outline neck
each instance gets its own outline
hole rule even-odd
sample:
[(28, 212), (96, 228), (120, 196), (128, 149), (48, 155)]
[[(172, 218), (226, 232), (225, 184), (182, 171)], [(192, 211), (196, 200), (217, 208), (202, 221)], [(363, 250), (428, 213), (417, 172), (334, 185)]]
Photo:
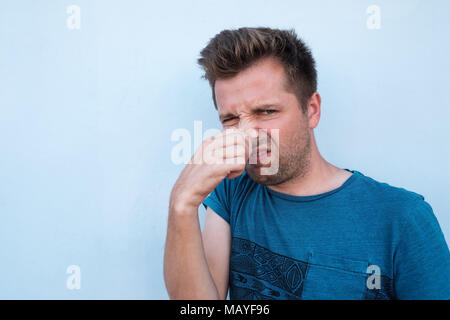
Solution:
[(315, 140), (313, 132), (311, 135), (311, 152), (309, 164), (304, 173), (278, 185), (268, 186), (271, 189), (275, 191), (287, 194), (299, 196), (307, 196), (321, 194), (335, 189), (342, 185), (352, 173), (334, 166), (325, 160), (320, 154)]

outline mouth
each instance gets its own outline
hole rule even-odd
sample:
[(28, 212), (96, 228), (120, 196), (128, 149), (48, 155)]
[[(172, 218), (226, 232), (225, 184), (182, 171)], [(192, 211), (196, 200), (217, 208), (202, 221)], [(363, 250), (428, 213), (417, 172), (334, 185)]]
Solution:
[(259, 165), (265, 165), (270, 163), (271, 155), (271, 150), (269, 149), (257, 149), (252, 151), (249, 158), (249, 162), (250, 164)]

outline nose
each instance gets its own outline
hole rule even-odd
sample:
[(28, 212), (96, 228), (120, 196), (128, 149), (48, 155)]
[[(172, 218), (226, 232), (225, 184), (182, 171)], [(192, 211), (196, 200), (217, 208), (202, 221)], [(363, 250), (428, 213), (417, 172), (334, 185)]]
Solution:
[(241, 117), (238, 125), (238, 129), (239, 129), (249, 134), (250, 133), (254, 133), (250, 136), (254, 136), (256, 134), (257, 135), (259, 127), (258, 128), (257, 122), (249, 117)]
[(258, 145), (259, 137), (259, 128), (256, 121), (250, 118), (241, 117), (241, 118), (238, 125), (238, 129), (244, 132), (247, 136), (246, 140), (249, 152), (249, 156), (256, 152), (256, 149)]

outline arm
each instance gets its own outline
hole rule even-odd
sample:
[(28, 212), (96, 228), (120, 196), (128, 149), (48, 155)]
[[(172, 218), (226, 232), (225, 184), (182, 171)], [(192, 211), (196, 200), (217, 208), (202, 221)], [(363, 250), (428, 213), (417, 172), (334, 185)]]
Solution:
[(205, 223), (203, 233), (203, 244), (209, 269), (217, 289), (220, 299), (226, 299), (228, 290), (229, 265), (230, 261), (231, 243), (231, 233), (229, 224), (221, 217), (208, 207), (206, 214)]
[[(226, 177), (232, 178), (239, 175), (244, 171), (247, 154), (245, 150), (245, 141), (241, 141), (241, 148), (234, 148), (235, 139), (218, 139), (227, 135), (243, 135), (234, 131), (219, 134), (203, 143), (202, 150), (208, 150), (210, 158), (219, 157), (221, 161), (204, 162), (202, 153), (198, 150), (190, 163), (185, 167), (173, 188), (170, 199), (168, 226), (164, 258), (164, 279), (170, 299), (215, 299), (226, 298), (228, 283), (227, 279), (231, 236), (229, 226), (224, 220), (208, 208), (204, 231), (201, 232), (198, 216), (198, 207), (211, 191)], [(231, 152), (218, 152), (219, 149), (231, 149)], [(241, 161), (228, 161), (233, 159)]]
[(165, 252), (164, 261), (164, 276), (169, 296), (172, 299), (219, 299), (220, 297), (207, 263), (206, 256), (204, 251), (202, 238), (199, 221), (196, 208), (180, 212), (173, 209), (170, 210)]

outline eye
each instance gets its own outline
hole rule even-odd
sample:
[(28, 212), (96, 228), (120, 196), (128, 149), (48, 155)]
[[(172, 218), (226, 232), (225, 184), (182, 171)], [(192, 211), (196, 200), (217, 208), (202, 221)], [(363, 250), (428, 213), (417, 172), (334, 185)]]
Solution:
[(276, 112), (276, 110), (273, 110), (269, 109), (268, 110), (264, 110), (261, 112), (265, 114), (268, 115), (272, 114)]
[(227, 118), (223, 120), (222, 119), (222, 123), (226, 123), (236, 119), (236, 117), (229, 117), (231, 118)]

